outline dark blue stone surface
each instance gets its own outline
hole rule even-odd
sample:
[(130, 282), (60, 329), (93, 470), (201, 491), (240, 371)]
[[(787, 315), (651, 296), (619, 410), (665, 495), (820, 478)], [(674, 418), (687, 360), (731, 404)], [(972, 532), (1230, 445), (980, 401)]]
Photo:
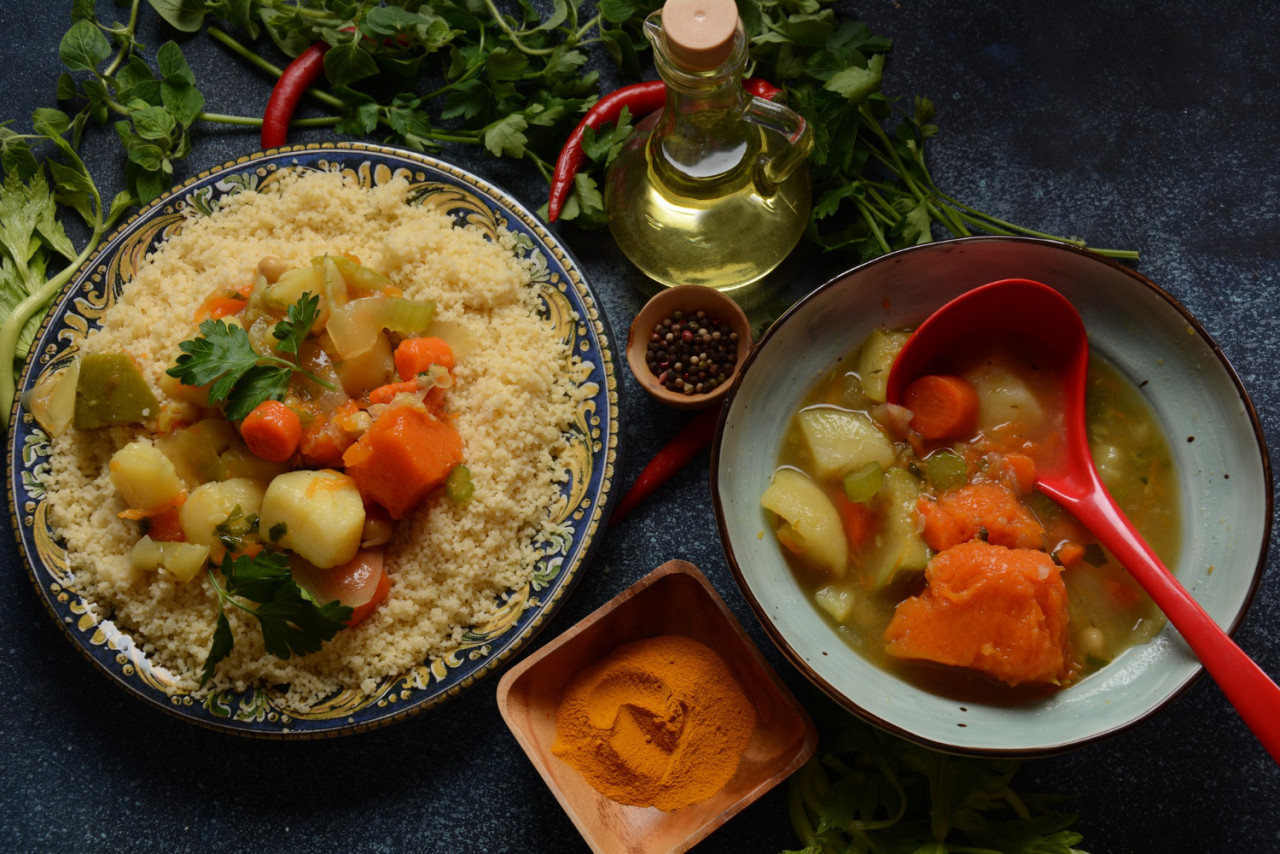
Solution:
[[(1280, 123), (1280, 8), (1264, 2), (946, 2), (877, 0), (838, 7), (896, 42), (883, 87), (892, 95), (928, 95), (938, 104), (940, 133), (929, 145), (929, 166), (944, 192), (1018, 224), (1143, 253), (1136, 267), (1191, 309), (1225, 351), (1259, 409), (1270, 448), (1280, 443), (1280, 184), (1274, 142)], [(567, 852), (586, 847), (501, 720), (490, 680), (447, 705), (386, 729), (346, 739), (292, 743), (246, 740), (199, 729), (147, 707), (110, 684), (72, 648), (35, 596), (9, 531), (0, 540), (0, 741), (0, 850), (180, 851), (253, 849), (281, 851)], [(1280, 850), (1280, 774), (1211, 681), (1203, 677), (1150, 722), (1091, 747), (1025, 764), (1016, 781), (1020, 788), (1071, 793), (1087, 849), (1096, 852), (1262, 852)], [(540, 640), (546, 642), (667, 559), (682, 557), (701, 567), (795, 692), (816, 711), (824, 702), (770, 645), (738, 592), (716, 538), (705, 463), (689, 468), (609, 535), (569, 601)], [(5, 78), (0, 115), (26, 131), (32, 108), (53, 104), (58, 46), (70, 3), (6, 0), (0, 7)], [(204, 37), (180, 40), (213, 112), (253, 114), (265, 103), (269, 82)], [(566, 227), (560, 231), (583, 263), (615, 330), (623, 333), (648, 290), (607, 240)], [(703, 852), (772, 852), (795, 846), (781, 786), (739, 815), (696, 848)], [(1235, 637), (1272, 675), (1280, 675), (1280, 559), (1273, 547), (1256, 599)], [(628, 375), (622, 480), (628, 483), (685, 418), (651, 404)], [(507, 188), (532, 208), (542, 203), (545, 185), (531, 168), (452, 149), (444, 156)], [(203, 129), (180, 179), (256, 148), (255, 131)], [(108, 197), (120, 187), (123, 163), (109, 130), (86, 140), (85, 158)], [(827, 258), (789, 265), (776, 277), (781, 295), (794, 299), (849, 264)], [(176, 35), (158, 24), (144, 2), (142, 40), (151, 48)], [(297, 142), (328, 138), (317, 131), (295, 136)], [(104, 18), (125, 14), (100, 2)]]

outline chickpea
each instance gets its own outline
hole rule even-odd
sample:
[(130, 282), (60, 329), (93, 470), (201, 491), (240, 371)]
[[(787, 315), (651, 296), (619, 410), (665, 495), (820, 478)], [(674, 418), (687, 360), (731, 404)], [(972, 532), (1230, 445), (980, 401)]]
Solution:
[(290, 269), (292, 269), (292, 265), (281, 259), (272, 256), (268, 256), (261, 259), (257, 266), (257, 271), (266, 279), (268, 283), (273, 284), (286, 272)]
[(1087, 655), (1101, 657), (1106, 647), (1106, 638), (1103, 632), (1096, 627), (1090, 626), (1081, 632), (1078, 639), (1079, 651)]

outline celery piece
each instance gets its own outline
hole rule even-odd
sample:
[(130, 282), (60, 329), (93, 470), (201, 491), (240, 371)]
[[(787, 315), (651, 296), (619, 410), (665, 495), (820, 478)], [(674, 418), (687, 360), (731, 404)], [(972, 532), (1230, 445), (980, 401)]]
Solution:
[(852, 502), (865, 503), (871, 500), (879, 491), (884, 478), (884, 470), (880, 464), (874, 461), (862, 466), (848, 475), (843, 480), (843, 486), (846, 497)]
[(967, 466), (962, 458), (956, 453), (948, 449), (941, 449), (928, 456), (923, 462), (930, 482), (938, 491), (943, 491), (961, 486), (967, 482), (968, 476)]

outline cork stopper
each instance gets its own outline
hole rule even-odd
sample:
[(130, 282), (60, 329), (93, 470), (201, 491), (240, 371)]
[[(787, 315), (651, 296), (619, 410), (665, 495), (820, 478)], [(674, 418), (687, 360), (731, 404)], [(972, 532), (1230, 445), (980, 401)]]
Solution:
[(687, 71), (694, 72), (709, 71), (719, 67), (729, 58), (739, 23), (737, 8), (734, 0), (667, 0), (662, 9), (662, 25), (669, 53), (674, 64)]

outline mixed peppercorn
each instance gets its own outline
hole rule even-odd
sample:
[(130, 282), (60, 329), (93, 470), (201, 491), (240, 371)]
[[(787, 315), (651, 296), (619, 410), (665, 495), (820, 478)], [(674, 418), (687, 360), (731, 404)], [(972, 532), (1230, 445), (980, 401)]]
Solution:
[(650, 336), (646, 357), (647, 366), (664, 387), (675, 392), (690, 395), (710, 392), (731, 377), (737, 360), (738, 334), (703, 311), (691, 314), (677, 311), (654, 326)]

